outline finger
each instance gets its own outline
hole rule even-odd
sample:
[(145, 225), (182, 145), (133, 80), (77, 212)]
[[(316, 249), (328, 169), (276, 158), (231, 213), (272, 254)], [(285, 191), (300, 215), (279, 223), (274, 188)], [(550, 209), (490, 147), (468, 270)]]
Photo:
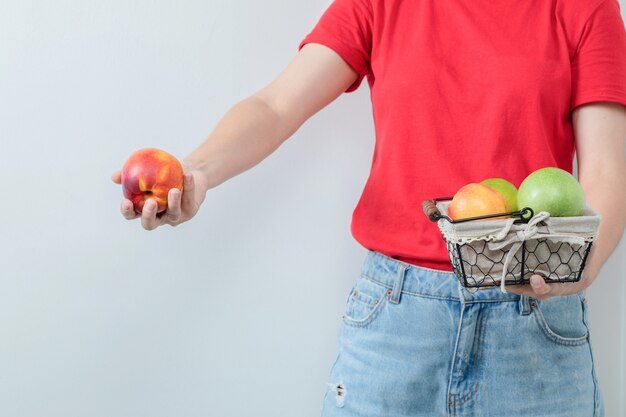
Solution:
[(142, 227), (146, 230), (154, 230), (158, 225), (156, 217), (157, 207), (156, 202), (152, 199), (147, 199), (144, 204), (141, 215), (141, 219)]
[(536, 294), (544, 296), (550, 293), (551, 289), (550, 285), (546, 283), (543, 277), (539, 275), (531, 275), (530, 282), (531, 286)]
[(195, 202), (195, 186), (194, 177), (190, 174), (185, 174), (184, 187), (182, 195), (182, 200), (181, 207), (182, 205), (182, 210), (187, 211), (193, 210)]
[(178, 188), (174, 188), (169, 190), (168, 196), (168, 200), (167, 202), (168, 206), (166, 214), (167, 220), (170, 224), (175, 224), (180, 221), (181, 213), (181, 192)]
[(532, 298), (536, 298), (537, 294), (534, 292), (532, 288), (526, 285), (510, 285), (512, 286), (507, 285), (506, 290), (511, 293), (514, 293), (520, 295), (527, 296)]
[(120, 211), (124, 218), (128, 219), (126, 220), (131, 220), (136, 218), (140, 216), (139, 214), (135, 212), (133, 204), (130, 200), (126, 199), (123, 199), (120, 207)]
[(114, 183), (121, 184), (121, 170), (117, 170), (119, 171), (115, 171), (112, 175), (111, 178)]

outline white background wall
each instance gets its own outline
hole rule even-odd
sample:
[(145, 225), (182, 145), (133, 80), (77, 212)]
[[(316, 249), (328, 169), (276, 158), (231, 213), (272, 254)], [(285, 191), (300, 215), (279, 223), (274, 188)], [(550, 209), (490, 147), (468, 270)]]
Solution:
[[(342, 97), (311, 120), (279, 150), (260, 165), (211, 191), (197, 219), (178, 228), (144, 232), (136, 222), (125, 222), (117, 212), (122, 190), (108, 179), (132, 151), (145, 146), (161, 147), (182, 158), (197, 146), (230, 106), (265, 85), (294, 57), (298, 43), (329, 4), (329, 0), (253, 1), (61, 1), (5, 0), (0, 2), (0, 176), (3, 184), (0, 215), (0, 415), (16, 417), (257, 416), (318, 416), (335, 347), (346, 292), (356, 277), (365, 251), (349, 235), (350, 218), (368, 174), (374, 140), (367, 87)], [(626, 415), (622, 398), (626, 388), (626, 278), (625, 250), (624, 241), (590, 292), (595, 350), (609, 416)]]

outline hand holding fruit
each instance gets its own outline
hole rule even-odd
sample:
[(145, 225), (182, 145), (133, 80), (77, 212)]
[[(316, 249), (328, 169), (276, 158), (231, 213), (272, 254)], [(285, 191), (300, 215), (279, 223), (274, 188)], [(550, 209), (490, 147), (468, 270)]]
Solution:
[(112, 174), (112, 181), (123, 186), (124, 196), (120, 209), (123, 216), (129, 220), (141, 217), (142, 226), (147, 230), (152, 230), (163, 224), (175, 226), (192, 218), (197, 212), (205, 197), (205, 188), (202, 186), (204, 179), (199, 171), (195, 171), (189, 166), (185, 167), (188, 172), (184, 173), (183, 167), (172, 155), (157, 149), (142, 149), (132, 154), (126, 162), (123, 169)]
[[(511, 183), (501, 178), (491, 178), (478, 183), (466, 184), (457, 191), (448, 207), (447, 213), (452, 220), (474, 220), (499, 219), (504, 212), (516, 216), (522, 215), (529, 207), (535, 215), (542, 213), (554, 218), (584, 216), (586, 207), (585, 197), (581, 186), (575, 177), (566, 171), (555, 167), (544, 167), (534, 171), (525, 178), (518, 189)], [(506, 291), (542, 300), (552, 297), (576, 294), (591, 285), (597, 274), (597, 270), (582, 270), (584, 262), (579, 263), (580, 270), (576, 270), (568, 258), (562, 259), (559, 245), (559, 252), (550, 253), (549, 257), (556, 254), (562, 264), (567, 264), (577, 274), (583, 273), (576, 282), (564, 282), (558, 280), (548, 283), (544, 277), (534, 272), (529, 281), (529, 285), (506, 285)], [(512, 238), (525, 240), (526, 236), (513, 234)], [(538, 271), (542, 268), (534, 269), (535, 263), (531, 263), (530, 271)], [(503, 269), (502, 277), (508, 273), (505, 262)], [(570, 276), (561, 277), (559, 272), (559, 279), (570, 281)], [(548, 218), (548, 216), (535, 217), (537, 221)], [(542, 265), (547, 265), (547, 258), (543, 261), (537, 261)], [(577, 236), (575, 232), (565, 237)], [(522, 262), (526, 263), (526, 258), (522, 255)], [(550, 266), (550, 278), (554, 272)], [(593, 252), (587, 258), (592, 259)], [(539, 234), (535, 238), (542, 238)], [(558, 239), (558, 235), (551, 236)], [(529, 223), (529, 227), (535, 224)]]

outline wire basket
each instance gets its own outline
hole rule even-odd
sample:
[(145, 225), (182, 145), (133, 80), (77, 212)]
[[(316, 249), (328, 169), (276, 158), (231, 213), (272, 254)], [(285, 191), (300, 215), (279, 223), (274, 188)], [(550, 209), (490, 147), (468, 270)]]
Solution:
[(519, 211), (452, 220), (446, 213), (452, 196), (423, 201), (423, 210), (430, 220), (437, 223), (444, 239), (453, 270), (465, 288), (480, 288), (510, 285), (528, 284), (531, 276), (537, 274), (542, 275), (547, 282), (575, 282), (580, 280), (589, 252), (598, 232), (600, 217), (590, 207), (586, 207), (582, 216), (570, 217), (552, 217), (546, 212), (534, 213), (531, 208), (524, 208)]

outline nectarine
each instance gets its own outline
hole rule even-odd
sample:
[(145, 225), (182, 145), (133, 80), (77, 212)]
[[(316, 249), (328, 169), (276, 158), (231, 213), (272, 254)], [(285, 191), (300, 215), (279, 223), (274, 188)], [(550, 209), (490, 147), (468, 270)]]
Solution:
[(183, 191), (184, 175), (182, 166), (176, 158), (167, 152), (153, 148), (146, 148), (137, 151), (130, 155), (123, 167), (121, 177), (123, 193), (126, 198), (132, 201), (136, 212), (141, 213), (146, 200), (151, 198), (157, 202), (157, 213), (167, 210), (167, 203), (168, 193), (171, 188), (177, 188)]
[(505, 200), (500, 193), (485, 185), (477, 183), (470, 183), (460, 188), (454, 196), (448, 208), (448, 214), (451, 219), (456, 220), (466, 218), (503, 213), (509, 211)]

